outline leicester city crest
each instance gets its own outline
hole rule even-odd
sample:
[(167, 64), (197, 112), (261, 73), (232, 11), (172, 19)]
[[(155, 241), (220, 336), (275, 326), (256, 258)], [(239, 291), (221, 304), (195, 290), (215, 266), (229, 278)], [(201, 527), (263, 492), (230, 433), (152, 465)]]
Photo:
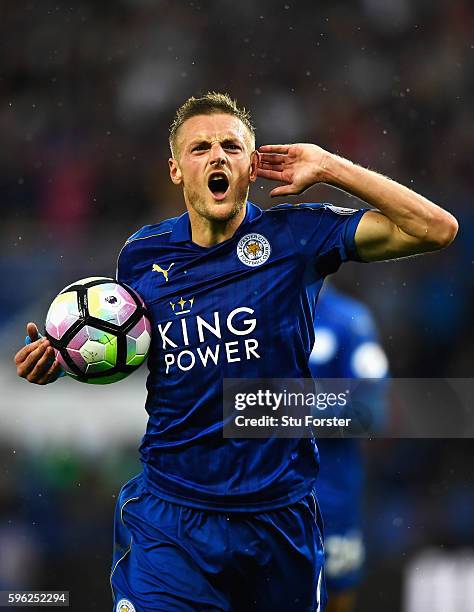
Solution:
[(239, 241), (237, 247), (237, 256), (241, 262), (250, 267), (260, 266), (267, 261), (271, 253), (271, 247), (269, 241), (263, 235), (256, 233), (250, 233), (242, 237)]
[(116, 608), (116, 612), (136, 612), (136, 610), (133, 604), (127, 599), (121, 599), (117, 604)]

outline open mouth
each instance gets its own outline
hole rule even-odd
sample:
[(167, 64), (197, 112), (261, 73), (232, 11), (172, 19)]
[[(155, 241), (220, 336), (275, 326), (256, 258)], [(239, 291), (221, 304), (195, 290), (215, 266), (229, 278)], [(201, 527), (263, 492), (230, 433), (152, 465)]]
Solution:
[(209, 177), (208, 186), (215, 199), (218, 200), (224, 199), (229, 187), (229, 181), (227, 177), (224, 173), (214, 173)]

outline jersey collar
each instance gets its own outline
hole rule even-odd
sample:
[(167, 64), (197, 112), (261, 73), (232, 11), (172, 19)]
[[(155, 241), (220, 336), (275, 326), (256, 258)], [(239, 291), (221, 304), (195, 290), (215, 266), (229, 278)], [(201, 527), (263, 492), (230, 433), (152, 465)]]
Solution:
[[(173, 243), (177, 243), (191, 241), (191, 231), (188, 211), (178, 218), (171, 233), (170, 242)], [(249, 201), (246, 201), (246, 214), (244, 220), (236, 231), (236, 235), (241, 233), (244, 228), (251, 222), (258, 218), (262, 215), (262, 211), (260, 208)]]

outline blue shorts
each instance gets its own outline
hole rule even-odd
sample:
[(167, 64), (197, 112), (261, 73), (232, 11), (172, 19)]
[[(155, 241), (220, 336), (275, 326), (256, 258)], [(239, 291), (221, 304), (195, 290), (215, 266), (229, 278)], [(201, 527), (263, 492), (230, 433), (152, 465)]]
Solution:
[(323, 439), (317, 443), (321, 454), (321, 467), (316, 484), (316, 491), (324, 522), (325, 550), (325, 574), (328, 593), (339, 593), (357, 588), (363, 577), (365, 551), (362, 529), (362, 505), (364, 486), (364, 467), (360, 443), (354, 439)]
[(330, 498), (327, 491), (323, 489), (318, 496), (320, 502), (324, 524), (325, 568), (326, 587), (329, 593), (339, 593), (357, 588), (362, 582), (365, 557), (365, 549), (361, 523), (361, 518), (358, 506), (359, 497), (335, 495)]
[(363, 576), (363, 570), (365, 554), (365, 549), (362, 532), (357, 528), (333, 531), (325, 526), (325, 546), (326, 560), (325, 569), (326, 583), (329, 593), (339, 593), (357, 588), (361, 583)]
[(326, 600), (323, 568), (324, 562), (321, 519), (314, 494), (287, 507), (260, 513), (226, 513), (201, 510), (164, 501), (146, 490), (141, 474), (128, 482), (121, 490), (116, 508), (114, 557), (111, 578), (115, 612), (238, 612), (242, 611), (281, 612), (321, 612)]

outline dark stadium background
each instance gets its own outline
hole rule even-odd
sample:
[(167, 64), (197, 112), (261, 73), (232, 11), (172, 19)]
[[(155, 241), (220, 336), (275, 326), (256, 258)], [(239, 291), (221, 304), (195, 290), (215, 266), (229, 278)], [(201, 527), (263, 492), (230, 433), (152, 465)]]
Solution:
[[(474, 4), (468, 0), (361, 0), (350, 2), (281, 1), (275, 2), (120, 0), (32, 1), (4, 0), (0, 7), (0, 341), (0, 589), (69, 589), (74, 610), (107, 610), (111, 608), (108, 582), (115, 497), (122, 483), (139, 470), (136, 450), (144, 426), (143, 373), (105, 389), (90, 389), (68, 380), (40, 390), (15, 377), (12, 356), (22, 343), (26, 320), (43, 321), (49, 302), (64, 285), (83, 276), (114, 273), (116, 255), (124, 240), (138, 227), (184, 211), (180, 193), (167, 179), (167, 128), (176, 107), (190, 95), (225, 89), (253, 111), (259, 143), (311, 141), (410, 185), (454, 213), (461, 224), (456, 243), (445, 252), (388, 264), (348, 265), (337, 275), (336, 284), (369, 304), (378, 321), (393, 377), (471, 377), (474, 363), (474, 222), (472, 157), (474, 146)], [(473, 440), (378, 440), (368, 443), (367, 538), (367, 572), (358, 610), (461, 612), (474, 609)], [(354, 201), (337, 191), (321, 186), (305, 193), (302, 199), (353, 206)], [(270, 207), (269, 185), (260, 180), (251, 190), (252, 201)]]

